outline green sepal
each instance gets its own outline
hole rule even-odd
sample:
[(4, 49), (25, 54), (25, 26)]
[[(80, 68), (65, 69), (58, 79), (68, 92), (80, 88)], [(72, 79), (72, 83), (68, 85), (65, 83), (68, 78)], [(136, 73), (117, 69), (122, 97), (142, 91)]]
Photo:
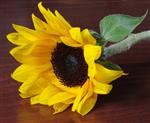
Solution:
[(96, 62), (100, 64), (109, 69), (114, 70), (122, 70), (120, 66), (109, 61), (101, 59), (102, 60), (97, 60)]
[(103, 46), (107, 43), (107, 41), (103, 39), (102, 40), (101, 34), (100, 34), (97, 32), (93, 30), (90, 30), (90, 32), (92, 35), (96, 40), (96, 45)]
[(100, 39), (101, 37), (101, 35), (97, 32), (93, 30), (90, 30), (91, 35), (96, 39)]
[(103, 46), (105, 46), (107, 42), (106, 40), (102, 39), (98, 39), (96, 43), (96, 45)]

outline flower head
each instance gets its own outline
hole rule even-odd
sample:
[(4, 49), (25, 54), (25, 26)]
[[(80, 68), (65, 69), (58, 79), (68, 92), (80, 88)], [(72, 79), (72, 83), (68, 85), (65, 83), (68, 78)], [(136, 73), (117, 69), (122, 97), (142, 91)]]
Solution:
[(80, 27), (73, 27), (65, 20), (61, 14), (56, 10), (54, 15), (50, 10), (43, 7), (40, 2), (38, 5), (40, 11), (45, 18), (46, 22), (43, 21), (32, 14), (32, 18), (35, 29), (31, 29), (21, 26), (12, 24), (14, 28), (17, 32), (12, 33), (7, 36), (8, 40), (18, 46), (10, 51), (11, 55), (19, 62), (22, 64), (12, 73), (12, 78), (22, 83), (19, 89), (20, 95), (22, 98), (26, 98), (30, 97), (31, 101), (31, 104), (36, 104), (38, 103), (54, 107), (55, 112), (53, 113), (58, 113), (63, 111), (69, 107), (72, 103), (72, 111), (76, 111), (82, 115), (87, 114), (94, 106), (96, 102), (98, 93), (103, 95), (108, 94), (111, 90), (113, 86), (109, 83), (118, 78), (124, 74), (122, 70), (111, 70), (106, 68), (102, 65), (95, 62), (102, 54), (102, 47), (97, 45), (96, 44), (96, 40), (90, 33), (88, 29), (81, 30)]

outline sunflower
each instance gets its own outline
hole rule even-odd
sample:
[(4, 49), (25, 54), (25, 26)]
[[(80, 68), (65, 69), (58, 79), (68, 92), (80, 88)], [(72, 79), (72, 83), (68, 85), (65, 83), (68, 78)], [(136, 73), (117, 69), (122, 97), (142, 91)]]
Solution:
[(111, 82), (125, 74), (122, 70), (111, 70), (96, 62), (95, 62), (102, 54), (102, 47), (97, 45), (96, 44), (96, 39), (93, 37), (88, 29), (81, 30), (80, 27), (72, 27), (57, 10), (54, 15), (49, 9), (45, 9), (41, 2), (37, 5), (40, 11), (45, 18), (46, 22), (40, 19), (33, 14), (32, 13), (32, 18), (35, 29), (31, 29), (18, 25), (12, 24), (16, 32), (7, 35), (8, 40), (17, 46), (10, 51), (10, 53), (21, 65), (11, 74), (12, 78), (23, 84), (19, 87), (20, 96), (23, 98), (30, 98), (31, 104), (41, 104), (45, 105), (52, 106), (55, 111), (54, 114), (61, 112), (68, 108), (72, 104), (72, 111), (75, 112), (75, 111), (83, 115), (87, 114), (94, 106), (96, 102), (98, 94), (105, 95), (111, 91), (112, 87)]

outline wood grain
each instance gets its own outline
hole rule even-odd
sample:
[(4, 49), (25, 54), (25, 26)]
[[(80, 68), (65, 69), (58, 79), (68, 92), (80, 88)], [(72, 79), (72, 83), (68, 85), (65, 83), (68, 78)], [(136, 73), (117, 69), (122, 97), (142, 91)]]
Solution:
[[(126, 72), (129, 72), (129, 75), (113, 82), (114, 86), (113, 90), (109, 95), (105, 96), (99, 96), (98, 101), (94, 109), (89, 114), (84, 117), (82, 117), (76, 113), (72, 113), (70, 108), (63, 113), (56, 115), (52, 115), (53, 110), (49, 107), (40, 105), (31, 106), (28, 99), (22, 99), (18, 96), (18, 92), (17, 90), (20, 84), (10, 78), (10, 73), (19, 65), (8, 53), (14, 46), (9, 43), (6, 39), (6, 34), (7, 34), (13, 31), (11, 24), (14, 23), (24, 25), (32, 28), (31, 15), (33, 12), (38, 16), (42, 18), (37, 8), (38, 1), (32, 0), (13, 0), (9, 1), (5, 0), (0, 0), (0, 38), (1, 42), (0, 47), (0, 123), (67, 123), (150, 123), (150, 56), (150, 42), (143, 42), (139, 44), (134, 47), (128, 52), (111, 58), (111, 60), (115, 62), (120, 64)], [(135, 16), (140, 16), (147, 10), (145, 9), (150, 9), (150, 0), (83, 0), (45, 0), (43, 4), (53, 10), (58, 9), (67, 19), (74, 26), (79, 26), (83, 28), (89, 28), (98, 31), (98, 23), (100, 19), (109, 14), (116, 13), (120, 13), (129, 14)], [(143, 24), (136, 29), (135, 32), (139, 32), (143, 30), (147, 30), (150, 29), (150, 15), (148, 15)]]

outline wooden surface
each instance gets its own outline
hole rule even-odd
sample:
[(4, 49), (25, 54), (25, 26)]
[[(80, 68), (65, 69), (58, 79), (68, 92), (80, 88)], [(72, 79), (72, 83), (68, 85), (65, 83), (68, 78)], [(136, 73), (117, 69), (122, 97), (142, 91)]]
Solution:
[[(114, 57), (110, 59), (115, 62), (120, 63), (124, 70), (130, 74), (114, 82), (114, 87), (112, 91), (109, 95), (105, 96), (99, 96), (98, 101), (93, 111), (84, 117), (82, 117), (76, 113), (72, 113), (70, 108), (63, 113), (53, 116), (52, 113), (52, 109), (46, 106), (38, 105), (31, 106), (28, 99), (22, 100), (18, 95), (18, 91), (19, 83), (18, 83), (10, 78), (10, 73), (19, 65), (8, 53), (13, 46), (7, 41), (5, 35), (13, 31), (11, 23), (21, 24), (32, 28), (31, 15), (33, 12), (40, 17), (42, 17), (39, 12), (37, 8), (37, 0), (1, 0), (0, 3), (0, 123), (149, 123), (150, 121), (150, 42), (143, 42), (137, 45), (133, 48), (127, 53), (125, 53)], [(109, 14), (116, 13), (120, 13), (129, 14), (135, 16), (139, 16), (143, 14), (148, 8), (150, 12), (150, 0), (44, 0), (43, 4), (53, 10), (58, 9), (66, 17), (73, 26), (80, 26), (83, 28), (89, 28), (98, 31), (98, 23), (100, 19)], [(141, 26), (139, 26), (134, 32), (139, 32), (143, 30), (147, 30), (150, 29), (150, 13)]]

